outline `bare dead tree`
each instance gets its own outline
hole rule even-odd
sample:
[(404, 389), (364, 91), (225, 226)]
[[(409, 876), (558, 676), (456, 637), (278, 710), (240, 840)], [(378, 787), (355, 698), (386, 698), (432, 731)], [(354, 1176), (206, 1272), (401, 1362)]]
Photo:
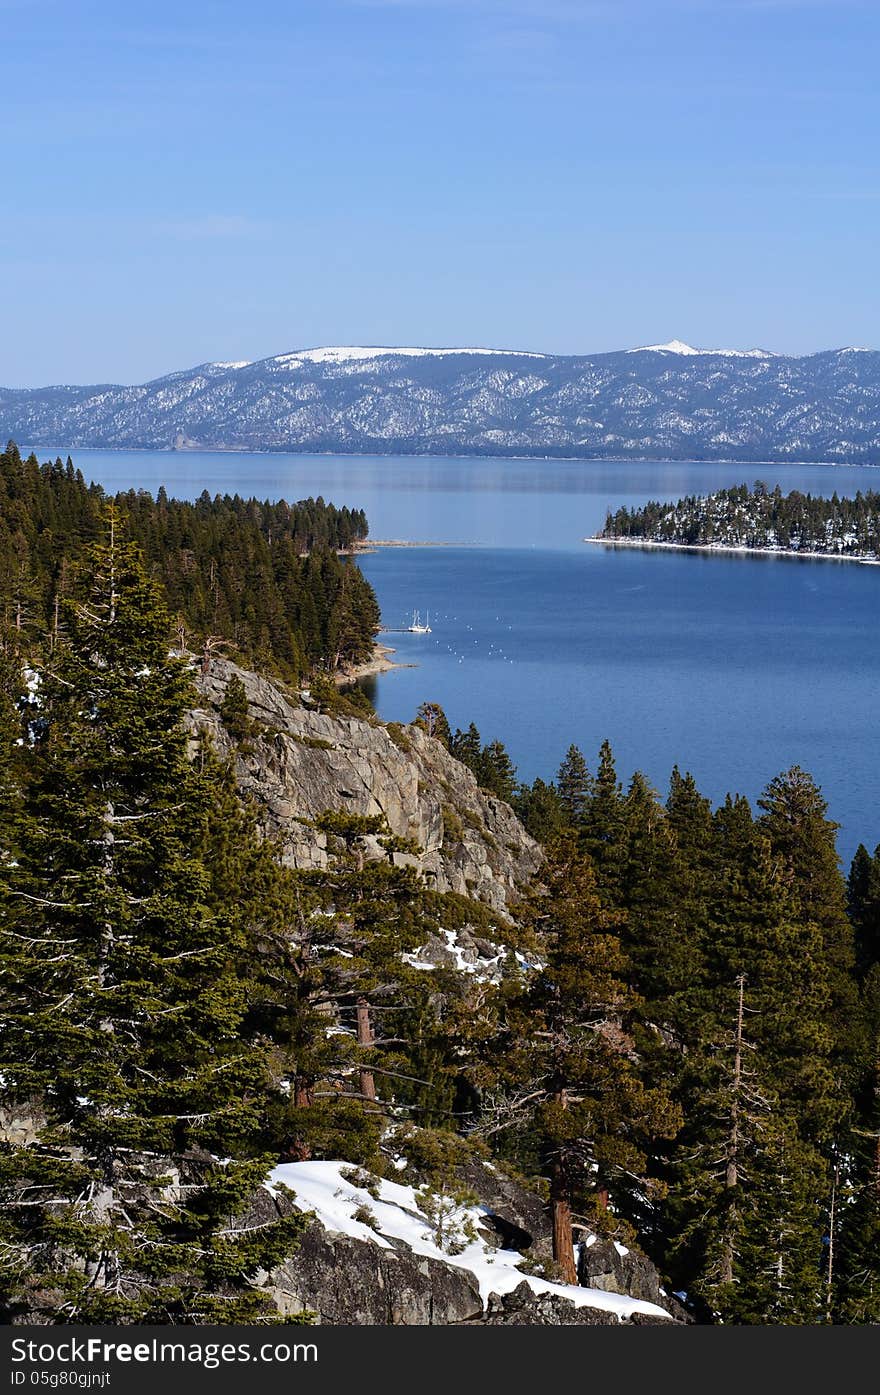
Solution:
[(229, 642), (221, 636), (216, 634), (208, 634), (204, 639), (202, 652), (201, 671), (202, 676), (208, 676), (211, 671), (212, 660), (221, 650), (229, 647)]

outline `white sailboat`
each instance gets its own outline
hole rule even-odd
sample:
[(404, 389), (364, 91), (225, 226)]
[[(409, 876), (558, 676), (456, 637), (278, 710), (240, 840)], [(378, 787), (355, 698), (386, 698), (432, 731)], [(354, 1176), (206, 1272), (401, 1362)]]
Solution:
[(419, 611), (414, 611), (411, 624), (407, 628), (409, 633), (422, 634), (428, 634), (432, 633), (429, 621), (429, 613), (426, 613), (426, 620), (422, 625)]

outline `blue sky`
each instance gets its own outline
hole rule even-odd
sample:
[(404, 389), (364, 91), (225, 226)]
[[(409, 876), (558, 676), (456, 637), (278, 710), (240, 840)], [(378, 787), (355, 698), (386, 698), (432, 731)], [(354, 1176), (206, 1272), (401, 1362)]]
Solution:
[(876, 90), (880, 5), (873, 0), (241, 0), (0, 0), (5, 85), (0, 131), (5, 209), (0, 224), (0, 282), (5, 325), (0, 340), (0, 383), (138, 381), (209, 359), (241, 359), (326, 343), (464, 344), (586, 353), (679, 337), (702, 346), (762, 346), (794, 353), (847, 344), (880, 344), (880, 277), (877, 273), (880, 143)]

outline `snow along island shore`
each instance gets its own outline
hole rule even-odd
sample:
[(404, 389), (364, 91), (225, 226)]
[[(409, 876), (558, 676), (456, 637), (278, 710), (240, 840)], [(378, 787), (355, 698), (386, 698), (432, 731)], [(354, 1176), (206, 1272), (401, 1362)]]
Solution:
[(601, 545), (611, 549), (626, 547), (647, 550), (660, 550), (721, 555), (756, 556), (802, 560), (813, 560), (860, 563), (864, 565), (880, 565), (880, 557), (867, 555), (802, 550), (782, 547), (751, 547), (731, 544), (699, 543), (690, 544), (621, 536), (590, 536), (582, 539), (584, 543)]

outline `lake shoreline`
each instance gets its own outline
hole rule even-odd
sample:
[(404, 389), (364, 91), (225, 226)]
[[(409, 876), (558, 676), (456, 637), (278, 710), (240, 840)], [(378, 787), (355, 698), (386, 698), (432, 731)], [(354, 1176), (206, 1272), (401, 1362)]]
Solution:
[(380, 549), (406, 549), (439, 548), (461, 549), (468, 548), (481, 548), (483, 544), (472, 542), (408, 540), (404, 539), (377, 539), (367, 538), (361, 543), (356, 544), (351, 550), (351, 555), (361, 555), (373, 553)]
[(741, 459), (722, 457), (695, 459), (688, 457), (541, 454), (537, 452), (524, 454), (488, 452), (473, 448), (465, 452), (444, 452), (358, 451), (294, 448), (287, 446), (269, 447), (210, 445), (199, 443), (183, 447), (167, 446), (123, 445), (104, 446), (79, 444), (72, 446), (29, 445), (23, 449), (38, 455), (42, 451), (52, 453), (52, 458), (84, 451), (106, 454), (134, 454), (180, 456), (204, 454), (278, 456), (310, 458), (435, 460), (440, 461), (476, 459), (482, 461), (500, 461), (595, 464), (656, 464), (674, 466), (740, 466), (746, 470), (756, 466), (779, 467), (801, 466), (805, 468), (880, 469), (880, 463), (848, 460)]
[(581, 539), (584, 543), (601, 545), (609, 548), (628, 547), (643, 550), (664, 550), (715, 555), (756, 556), (802, 560), (814, 560), (857, 563), (864, 565), (880, 565), (880, 557), (874, 557), (778, 548), (759, 548), (742, 546), (707, 544), (684, 544), (627, 537), (604, 537), (594, 536)]
[(404, 668), (414, 668), (418, 665), (395, 663), (389, 656), (395, 653), (395, 649), (377, 641), (374, 645), (371, 659), (344, 672), (339, 672), (334, 675), (334, 682), (339, 687), (351, 687), (364, 678)]

